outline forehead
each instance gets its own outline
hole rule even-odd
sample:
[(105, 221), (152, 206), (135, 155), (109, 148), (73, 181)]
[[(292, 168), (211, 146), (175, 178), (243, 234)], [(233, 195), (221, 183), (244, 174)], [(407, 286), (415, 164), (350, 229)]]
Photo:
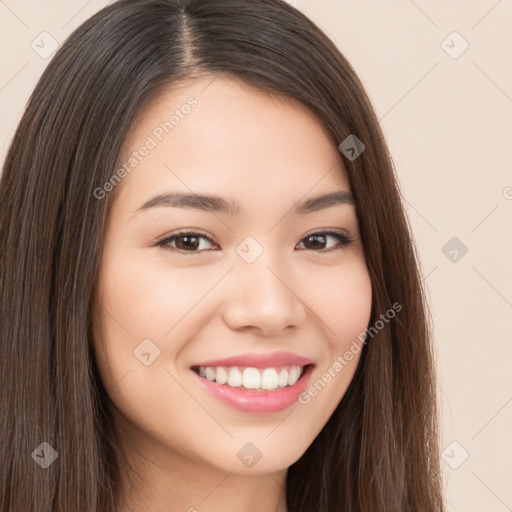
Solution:
[(120, 164), (129, 170), (114, 192), (133, 210), (141, 206), (141, 200), (151, 195), (173, 191), (209, 193), (240, 198), (242, 205), (245, 200), (276, 200), (288, 197), (297, 199), (309, 193), (314, 194), (336, 189), (350, 190), (347, 174), (340, 155), (320, 120), (308, 109), (296, 100), (282, 96), (271, 95), (242, 82), (222, 77), (211, 77), (172, 85), (160, 93), (141, 113), (129, 132), (120, 159)]

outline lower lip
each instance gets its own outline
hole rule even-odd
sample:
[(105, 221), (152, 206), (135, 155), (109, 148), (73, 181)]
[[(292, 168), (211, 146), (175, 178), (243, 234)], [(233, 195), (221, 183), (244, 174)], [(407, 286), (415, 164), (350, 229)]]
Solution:
[(191, 370), (204, 388), (215, 397), (224, 403), (239, 411), (250, 413), (258, 413), (262, 414), (275, 413), (284, 410), (298, 400), (298, 396), (303, 392), (307, 385), (311, 373), (313, 369), (313, 365), (308, 365), (300, 379), (292, 386), (287, 386), (281, 390), (269, 391), (256, 391), (234, 388), (214, 382), (202, 377), (192, 370)]

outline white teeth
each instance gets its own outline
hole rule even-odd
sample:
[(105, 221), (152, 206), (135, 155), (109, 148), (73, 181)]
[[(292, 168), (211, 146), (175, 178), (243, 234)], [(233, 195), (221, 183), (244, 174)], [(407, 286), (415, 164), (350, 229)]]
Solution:
[(231, 368), (229, 371), (227, 384), (232, 387), (238, 387), (242, 385), (242, 375), (240, 371), (236, 368)]
[(280, 387), (284, 387), (284, 386), (288, 385), (288, 372), (286, 369), (282, 369), (279, 374), (278, 379), (278, 383)]
[[(277, 388), (279, 384), (278, 379), (277, 371), (273, 368), (268, 368), (263, 371), (261, 378), (261, 385), (262, 389), (269, 390), (273, 390)], [(285, 372), (287, 370), (282, 370)]]
[(259, 371), (255, 368), (248, 367), (244, 369), (243, 376), (243, 386), (247, 389), (256, 389), (260, 388), (261, 382), (261, 376)]
[(228, 375), (225, 369), (221, 367), (217, 367), (216, 372), (216, 382), (220, 384), (225, 384), (228, 380)]
[(249, 390), (270, 391), (293, 385), (298, 381), (303, 372), (303, 368), (299, 366), (289, 366), (281, 369), (271, 368), (260, 369), (252, 367), (241, 368), (235, 367), (205, 367), (199, 366), (198, 371), (200, 376), (209, 380), (214, 381), (221, 385), (225, 385), (236, 388), (243, 388)]
[(301, 368), (296, 366), (294, 367), (293, 367), (289, 373), (288, 378), (288, 385), (294, 385), (298, 380), (300, 376), (301, 372)]

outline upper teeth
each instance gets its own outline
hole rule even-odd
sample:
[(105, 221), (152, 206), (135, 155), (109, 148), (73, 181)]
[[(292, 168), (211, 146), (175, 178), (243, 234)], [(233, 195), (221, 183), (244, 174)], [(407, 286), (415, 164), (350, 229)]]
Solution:
[(215, 381), (219, 384), (234, 387), (242, 387), (246, 389), (251, 389), (274, 390), (280, 387), (290, 386), (296, 384), (302, 373), (302, 367), (298, 366), (292, 366), (278, 369), (274, 368), (270, 368), (260, 369), (252, 367), (241, 368), (235, 367), (207, 367), (199, 366), (199, 375), (206, 378), (211, 381)]

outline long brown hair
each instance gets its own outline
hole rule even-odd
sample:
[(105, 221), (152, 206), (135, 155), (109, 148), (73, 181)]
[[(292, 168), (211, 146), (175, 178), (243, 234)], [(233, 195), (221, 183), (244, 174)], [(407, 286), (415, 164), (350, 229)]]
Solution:
[[(92, 348), (92, 316), (96, 279), (111, 194), (99, 201), (94, 192), (113, 176), (127, 131), (144, 106), (168, 84), (200, 76), (230, 75), (260, 89), (300, 100), (319, 117), (336, 147), (353, 133), (366, 147), (357, 159), (342, 156), (356, 201), (356, 210), (373, 292), (371, 326), (396, 302), (402, 306), (399, 314), (365, 342), (355, 376), (332, 417), (301, 458), (287, 470), (287, 499), (289, 512), (443, 512), (439, 459), (436, 393), (430, 319), (421, 280), (419, 263), (390, 156), (370, 100), (354, 70), (329, 38), (303, 14), (282, 0), (121, 0), (99, 11), (72, 33), (48, 65), (31, 97), (8, 152), (0, 182), (0, 389), (0, 501), (0, 512), (115, 512), (121, 458), (110, 420), (111, 403), (98, 375)], [(59, 457), (46, 469), (35, 463), (33, 452), (45, 441), (55, 450)]]

